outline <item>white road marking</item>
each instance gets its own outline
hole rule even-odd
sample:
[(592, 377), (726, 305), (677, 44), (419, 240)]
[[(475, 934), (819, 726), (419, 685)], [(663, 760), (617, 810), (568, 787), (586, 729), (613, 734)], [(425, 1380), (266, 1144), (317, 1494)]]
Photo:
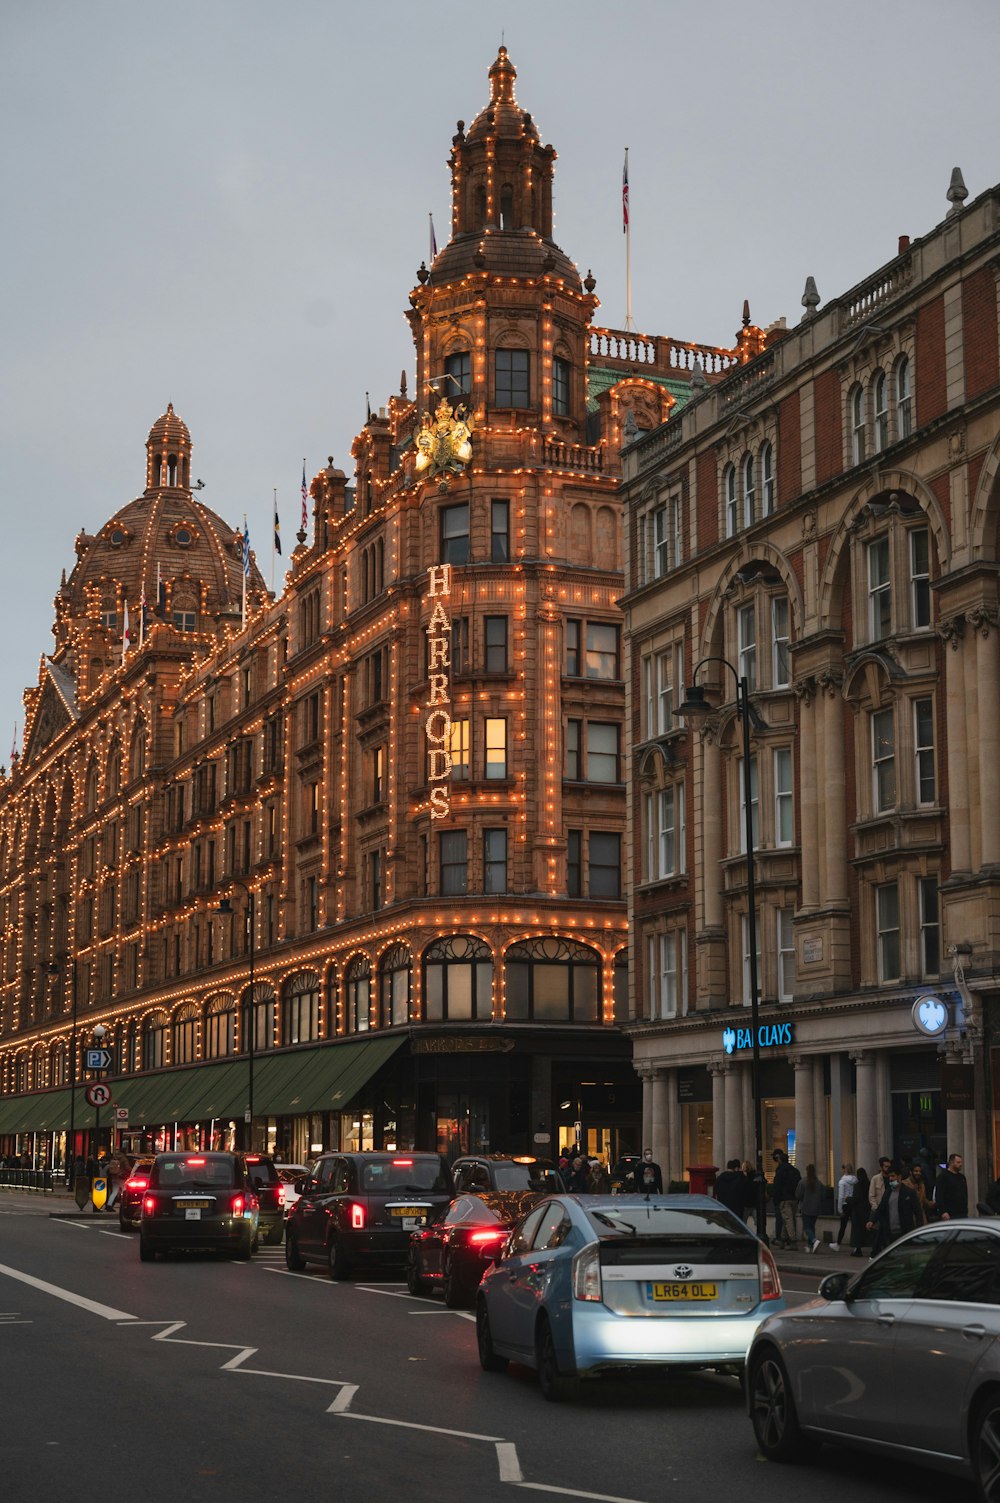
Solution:
[(499, 1471), (500, 1481), (507, 1483), (520, 1483), (523, 1479), (515, 1444), (508, 1442), (496, 1442), (496, 1448)]
[(136, 1318), (128, 1313), (97, 1302), (4, 1265), (0, 1265), (0, 1274), (26, 1284), (110, 1321), (132, 1321)]
[(472, 1432), (468, 1432), (378, 1416), (362, 1414), (341, 1410), (336, 1412), (342, 1417), (395, 1427), (408, 1429), (454, 1437), (496, 1443), (501, 1438)]
[(515, 1485), (528, 1489), (581, 1499), (594, 1500), (598, 1503), (642, 1503), (642, 1500), (629, 1499), (616, 1495), (599, 1494), (591, 1492), (586, 1492), (565, 1487), (523, 1481)]
[(63, 1226), (73, 1227), (79, 1229), (88, 1229), (89, 1223), (72, 1219), (59, 1217), (53, 1217), (55, 1224)]
[(330, 1413), (343, 1413), (349, 1408), (354, 1396), (358, 1390), (358, 1384), (345, 1384), (336, 1398), (326, 1411)]

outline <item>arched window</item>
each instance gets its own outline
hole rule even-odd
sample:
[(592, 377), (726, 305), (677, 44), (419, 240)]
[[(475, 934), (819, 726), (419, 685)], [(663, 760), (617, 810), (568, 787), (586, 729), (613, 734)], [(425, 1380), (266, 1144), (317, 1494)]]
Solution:
[(864, 460), (866, 454), (865, 431), (865, 398), (863, 388), (859, 385), (853, 388), (850, 397), (850, 413), (852, 444), (852, 463), (857, 464)]
[(119, 794), (121, 787), (122, 757), (120, 748), (117, 744), (112, 748), (107, 765), (106, 794), (107, 798), (114, 798)]
[(424, 1015), (426, 1021), (452, 1021), (491, 1020), (493, 1015), (493, 957), (489, 945), (477, 938), (459, 935), (436, 941), (424, 952)]
[(61, 1040), (52, 1045), (49, 1060), (49, 1083), (52, 1088), (66, 1086), (69, 1078), (68, 1065), (68, 1052), (66, 1044)]
[(28, 1057), (27, 1052), (22, 1052), (15, 1058), (13, 1070), (13, 1089), (16, 1094), (24, 1093), (28, 1088)]
[(596, 952), (575, 942), (556, 937), (546, 937), (521, 942), (510, 946), (505, 955), (505, 1021), (596, 1022), (600, 1021), (600, 957)]
[(884, 371), (878, 370), (874, 376), (872, 382), (873, 407), (875, 428), (874, 433), (875, 452), (879, 453), (888, 447), (888, 422), (887, 383)]
[(98, 777), (97, 764), (93, 761), (87, 771), (84, 792), (84, 813), (93, 813), (97, 805)]
[(321, 980), (315, 971), (306, 971), (298, 974), (285, 984), (281, 1015), (281, 1041), (284, 1046), (309, 1042), (319, 1038), (320, 1018)]
[(210, 998), (206, 1006), (204, 1022), (204, 1057), (217, 1059), (233, 1055), (234, 1048), (235, 998), (229, 993), (220, 993)]
[(131, 743), (129, 763), (129, 773), (130, 781), (134, 781), (141, 777), (145, 769), (146, 753), (146, 734), (144, 726), (140, 723), (136, 728)]
[(474, 189), (474, 223), (473, 228), (480, 228), (485, 225), (486, 215), (486, 189), (482, 184), (477, 184)]
[(409, 1007), (411, 983), (412, 961), (410, 950), (407, 946), (400, 944), (392, 947), (381, 957), (379, 969), (380, 1027), (404, 1026), (409, 1020)]
[(756, 484), (754, 456), (748, 453), (743, 459), (742, 468), (743, 494), (744, 527), (748, 528), (753, 525), (756, 515)]
[(358, 955), (350, 962), (345, 975), (345, 995), (347, 1030), (353, 1033), (368, 1031), (371, 1025), (371, 964), (368, 956)]
[(505, 230), (514, 230), (514, 199), (513, 186), (504, 183), (500, 190), (500, 229)]
[(173, 1065), (192, 1064), (197, 1060), (197, 1049), (198, 1011), (194, 1003), (186, 1003), (179, 1008), (175, 1015), (172, 1028), (172, 1042), (171, 1057)]
[(44, 1045), (36, 1045), (32, 1052), (30, 1064), (30, 1074), (29, 1089), (40, 1090), (44, 1088), (46, 1083), (46, 1050)]
[(160, 1068), (165, 1064), (165, 1042), (168, 1026), (168, 1018), (164, 1012), (156, 1012), (143, 1019), (141, 1059), (143, 1071)]
[(909, 437), (912, 431), (912, 410), (909, 359), (905, 355), (899, 359), (896, 369), (897, 439), (904, 439)]
[(730, 464), (725, 467), (723, 478), (723, 485), (725, 512), (726, 535), (732, 537), (736, 535), (738, 530), (738, 509), (736, 475), (735, 465)]
[(249, 1053), (251, 1022), (253, 1030), (253, 1049), (255, 1054), (273, 1048), (275, 1027), (275, 995), (271, 983), (255, 983), (253, 990), (252, 1008), (249, 989), (244, 991), (241, 1006), (240, 1031), (240, 1049), (242, 1053)]
[(775, 483), (773, 461), (773, 447), (769, 440), (762, 444), (760, 451), (760, 470), (762, 501), (762, 515), (767, 516), (771, 515), (775, 508)]

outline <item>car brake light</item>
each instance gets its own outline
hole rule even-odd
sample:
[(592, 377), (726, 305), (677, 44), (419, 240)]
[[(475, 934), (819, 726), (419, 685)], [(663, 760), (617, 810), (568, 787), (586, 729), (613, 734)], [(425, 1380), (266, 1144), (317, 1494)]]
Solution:
[(352, 1229), (363, 1229), (365, 1225), (365, 1218), (366, 1214), (364, 1205), (356, 1203), (352, 1203), (350, 1208), (351, 1222)]
[(411, 1167), (413, 1163), (413, 1160), (408, 1158), (404, 1159), (398, 1158), (392, 1161), (393, 1167)]
[(244, 1209), (244, 1198), (241, 1194), (233, 1197), (232, 1206), (232, 1214), (238, 1216), (242, 1216)]
[(148, 1176), (139, 1176), (127, 1179), (125, 1188), (131, 1190), (138, 1190), (145, 1189), (148, 1185)]
[(260, 1163), (260, 1156), (248, 1154), (244, 1156), (247, 1163)]
[(156, 1206), (156, 1201), (154, 1197), (150, 1196), (145, 1196), (143, 1203), (143, 1208), (146, 1213), (150, 1215), (154, 1213)]
[(190, 1158), (185, 1162), (189, 1166), (204, 1166), (206, 1161), (202, 1156), (198, 1158)]
[(583, 1249), (574, 1256), (572, 1263), (572, 1274), (573, 1296), (577, 1300), (593, 1302), (602, 1302), (602, 1286), (598, 1246), (593, 1245)]
[(277, 1190), (277, 1202), (279, 1206), (283, 1206), (285, 1203), (285, 1191), (283, 1183)]
[(782, 1298), (782, 1287), (778, 1269), (772, 1254), (767, 1248), (762, 1246), (760, 1250), (760, 1280), (762, 1301), (776, 1300)]
[(469, 1236), (469, 1242), (472, 1244), (483, 1244), (500, 1241), (507, 1235), (505, 1230), (501, 1228), (495, 1229), (472, 1231)]

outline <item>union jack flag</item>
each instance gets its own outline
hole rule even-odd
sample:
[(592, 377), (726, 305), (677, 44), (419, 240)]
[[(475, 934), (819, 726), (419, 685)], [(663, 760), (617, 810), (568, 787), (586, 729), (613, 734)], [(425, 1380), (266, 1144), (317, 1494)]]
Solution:
[(629, 226), (629, 187), (628, 164), (628, 150), (626, 147), (622, 181), (623, 233), (627, 233)]

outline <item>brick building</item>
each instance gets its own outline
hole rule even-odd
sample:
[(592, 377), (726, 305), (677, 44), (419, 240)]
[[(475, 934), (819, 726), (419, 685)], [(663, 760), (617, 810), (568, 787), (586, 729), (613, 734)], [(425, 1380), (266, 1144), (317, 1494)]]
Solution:
[[(823, 306), (810, 278), (800, 323), (767, 331), (761, 352), (624, 451), (628, 591), (632, 982), (630, 1031), (644, 1084), (643, 1127), (665, 1169), (753, 1156), (754, 1132), (749, 1056), (750, 972), (742, 728), (736, 705), (736, 679), (748, 681), (755, 721), (751, 749), (764, 1148), (789, 1147), (829, 1183), (845, 1159), (874, 1171), (879, 1153), (964, 1151), (973, 1186), (997, 1175), (997, 976), (1000, 972), (1000, 804), (989, 776), (1000, 754), (998, 272), (1000, 187), (970, 201), (956, 173), (945, 220), (857, 286)], [(676, 718), (679, 695), (694, 673), (715, 708), (699, 730)]]
[[(239, 534), (201, 506), (190, 479), (190, 435), (171, 410), (150, 433), (146, 489), (92, 538), (78, 540), (78, 563), (57, 597), (57, 649), (29, 696), (25, 750), (0, 790), (0, 1143), (58, 1157), (84, 1118), (74, 1051), (100, 1025), (113, 1058), (108, 1078), (134, 1143), (243, 1141), (253, 1075), (253, 1142), (300, 1161), (321, 1145), (556, 1148), (581, 1136), (594, 1153), (638, 1147), (641, 1098), (624, 1034), (628, 938), (621, 852), (626, 820), (619, 452), (625, 418), (650, 431), (692, 393), (692, 375), (720, 376), (741, 354), (594, 327), (595, 286), (552, 241), (553, 152), (514, 97), (514, 70), (503, 48), (490, 70), (490, 101), (452, 140), (453, 211), (449, 243), (419, 272), (408, 315), (416, 352), (415, 400), (401, 387), (354, 441), (352, 482), (332, 463), (312, 481), (311, 539), (301, 531), (282, 593), (271, 599), (252, 570), (244, 625)], [(160, 577), (166, 598), (122, 651), (122, 612)]]

